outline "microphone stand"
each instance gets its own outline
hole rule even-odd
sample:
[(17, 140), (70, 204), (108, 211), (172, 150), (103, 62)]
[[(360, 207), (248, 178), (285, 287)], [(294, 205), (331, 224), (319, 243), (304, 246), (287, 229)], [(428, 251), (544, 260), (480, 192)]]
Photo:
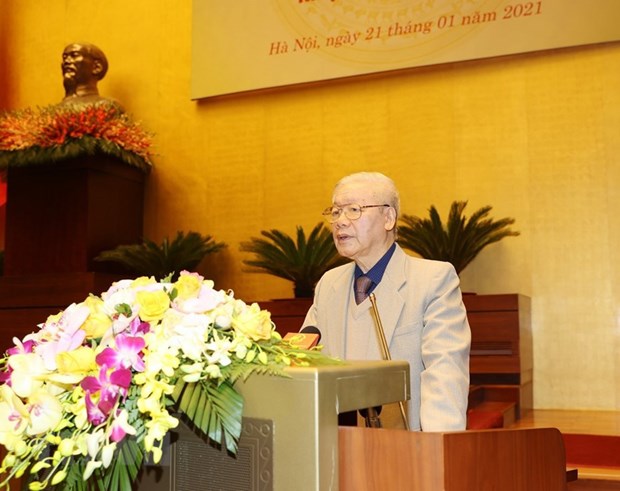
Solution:
[[(380, 344), (383, 360), (391, 360), (391, 356), (385, 336), (383, 326), (379, 314), (374, 293), (370, 293), (369, 297), (371, 302), (375, 320), (375, 325)], [(403, 401), (399, 401), (399, 406), (402, 419), (406, 430), (409, 430), (409, 426), (407, 417), (404, 406)]]
[(379, 412), (380, 407), (370, 407), (366, 409), (359, 409), (360, 414), (364, 417), (365, 423), (366, 428), (382, 428), (382, 424), (380, 418), (380, 410)]

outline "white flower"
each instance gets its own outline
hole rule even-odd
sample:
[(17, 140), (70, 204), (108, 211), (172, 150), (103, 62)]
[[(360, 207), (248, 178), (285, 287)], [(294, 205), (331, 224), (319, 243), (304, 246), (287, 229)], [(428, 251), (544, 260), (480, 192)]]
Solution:
[(109, 466), (113, 457), (114, 451), (116, 448), (116, 443), (111, 443), (109, 444), (104, 446), (104, 447), (102, 451), (102, 463), (104, 468), (110, 467)]
[(212, 322), (209, 316), (202, 314), (188, 314), (181, 318), (179, 323), (174, 326), (174, 336), (171, 341), (171, 345), (180, 349), (183, 355), (192, 360), (200, 360), (205, 347), (205, 340), (207, 336), (207, 332)]
[(243, 344), (242, 343), (238, 343), (234, 351), (235, 351), (235, 356), (239, 359), (243, 359), (245, 358), (248, 351), (247, 347)]
[(196, 382), (202, 378), (203, 363), (198, 362), (193, 364), (188, 365), (186, 364), (179, 367), (186, 375), (182, 377), (185, 382), (190, 383)]
[(205, 372), (210, 378), (220, 378), (221, 376), (221, 371), (219, 366), (217, 365), (211, 364), (206, 367)]
[(231, 341), (225, 338), (223, 339), (218, 337), (216, 332), (214, 334), (213, 341), (206, 344), (206, 349), (212, 353), (207, 355), (207, 361), (211, 364), (218, 364), (222, 366), (227, 366), (231, 363), (230, 354), (230, 350), (232, 345)]
[(217, 315), (215, 318), (215, 325), (223, 329), (227, 329), (231, 327), (232, 323), (232, 315), (225, 313), (223, 314)]
[(12, 450), (22, 439), (21, 435), (23, 434), (29, 422), (29, 414), (26, 407), (21, 400), (8, 385), (1, 385), (0, 390), (0, 444), (3, 444), (7, 449)]
[(122, 290), (125, 291), (130, 289), (131, 284), (135, 281), (132, 279), (125, 279), (114, 282), (106, 292), (102, 293), (101, 298), (105, 300), (117, 292)]
[(86, 481), (91, 476), (94, 471), (102, 466), (102, 462), (100, 461), (90, 460), (87, 464), (83, 476), (83, 480)]
[(30, 414), (30, 423), (26, 430), (28, 435), (40, 435), (52, 430), (62, 421), (63, 408), (59, 400), (44, 389), (40, 389), (33, 393), (28, 399), (27, 408)]
[(100, 448), (105, 439), (104, 433), (102, 429), (99, 430), (87, 435), (86, 439), (87, 451), (88, 455), (93, 459), (97, 457)]
[(211, 285), (204, 283), (203, 284), (197, 297), (190, 298), (182, 300), (180, 298), (175, 304), (176, 308), (182, 312), (189, 313), (201, 313), (210, 311), (214, 309), (226, 299), (226, 293), (220, 290), (221, 291), (214, 290)]
[(12, 370), (11, 377), (11, 384), (14, 392), (19, 396), (23, 398), (27, 398), (35, 391), (42, 387), (44, 377), (48, 372), (41, 357), (34, 353), (27, 353), (13, 355), (9, 358), (8, 363)]

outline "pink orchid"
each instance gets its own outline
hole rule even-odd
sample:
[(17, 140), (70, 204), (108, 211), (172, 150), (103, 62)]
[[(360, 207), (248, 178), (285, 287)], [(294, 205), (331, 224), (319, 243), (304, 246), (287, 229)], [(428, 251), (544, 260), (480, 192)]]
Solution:
[(135, 317), (131, 322), (129, 328), (129, 333), (133, 336), (149, 333), (150, 329), (150, 323), (142, 321), (139, 317)]
[(96, 358), (96, 362), (101, 366), (106, 366), (111, 368), (126, 369), (132, 368), (138, 372), (144, 371), (145, 366), (141, 355), (141, 351), (145, 345), (145, 341), (142, 337), (132, 336), (121, 334), (115, 338), (116, 349), (109, 347), (104, 349)]
[(108, 367), (104, 366), (100, 369), (99, 377), (89, 376), (84, 378), (81, 383), (83, 389), (88, 392), (92, 392), (114, 390), (118, 392), (122, 389), (127, 389), (131, 383), (131, 372), (127, 369), (119, 369), (109, 372)]
[[(98, 377), (91, 376), (85, 377), (81, 384), (82, 388), (86, 391), (86, 406), (89, 421), (94, 424), (99, 424), (106, 419), (115, 406), (121, 394), (125, 396), (131, 383), (131, 372), (127, 369), (112, 370), (109, 374), (107, 366), (102, 366)], [(99, 398), (96, 405), (91, 398), (93, 393), (99, 393)]]
[(85, 396), (85, 404), (87, 412), (87, 417), (89, 422), (96, 426), (100, 425), (107, 419), (107, 415), (101, 410), (99, 408), (92, 400), (90, 393), (87, 392)]
[(12, 368), (9, 366), (7, 370), (2, 372), (0, 372), (0, 384), (6, 384), (10, 386), (11, 384), (10, 378), (11, 379)]
[(7, 354), (12, 355), (17, 354), (32, 353), (35, 345), (35, 340), (27, 340), (23, 342), (17, 338), (13, 338), (13, 342), (15, 343), (15, 347), (7, 349)]
[(126, 410), (122, 410), (118, 409), (116, 412), (116, 416), (112, 424), (111, 429), (110, 439), (114, 442), (118, 442), (122, 440), (127, 434), (136, 435), (136, 430), (128, 423), (128, 414)]

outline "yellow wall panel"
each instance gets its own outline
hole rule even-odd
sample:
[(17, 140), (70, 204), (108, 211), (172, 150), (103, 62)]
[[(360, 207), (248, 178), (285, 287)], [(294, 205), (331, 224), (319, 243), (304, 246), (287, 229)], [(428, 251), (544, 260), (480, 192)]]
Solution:
[(101, 94), (117, 99), (154, 134), (157, 156), (147, 185), (145, 235), (155, 241), (181, 230), (196, 230), (228, 244), (227, 250), (205, 260), (200, 269), (222, 288), (232, 288), (241, 299), (261, 300), (291, 296), (293, 286), (287, 281), (244, 272), (239, 243), (272, 227), (294, 234), (297, 224), (308, 230), (321, 220), (320, 212), (330, 201), (333, 184), (344, 174), (360, 170), (379, 170), (392, 176), (400, 187), (404, 213), (425, 214), (433, 203), (445, 218), (452, 200), (469, 200), (468, 211), (492, 204), (494, 217), (514, 216), (520, 234), (488, 247), (462, 274), (463, 290), (481, 293), (521, 293), (532, 297), (535, 407), (620, 409), (620, 190), (620, 90), (620, 47), (618, 43), (432, 67), (305, 87), (293, 87), (204, 101), (190, 101), (191, 2), (110, 0), (41, 2), (34, 0), (4, 0), (1, 24), (7, 47), (3, 48), (0, 103), (11, 109), (56, 103), (63, 97), (59, 58), (66, 43), (83, 40), (100, 45), (110, 60), (110, 71), (100, 85)]

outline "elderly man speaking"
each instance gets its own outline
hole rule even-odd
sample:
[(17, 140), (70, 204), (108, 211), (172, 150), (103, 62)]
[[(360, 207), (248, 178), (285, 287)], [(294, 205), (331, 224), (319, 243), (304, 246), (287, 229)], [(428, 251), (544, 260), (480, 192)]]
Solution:
[(408, 404), (408, 425), (411, 430), (436, 431), (465, 430), (469, 384), (469, 355), (471, 336), (456, 272), (451, 264), (408, 256), (396, 242), (399, 207), (399, 194), (393, 181), (381, 173), (361, 172), (344, 177), (335, 186), (331, 205), (323, 213), (333, 230), (333, 238), (338, 252), (353, 262), (327, 271), (316, 286), (313, 303), (302, 326), (316, 326), (321, 332), (321, 342), (326, 353), (348, 360), (382, 360), (380, 344), (375, 326), (369, 294), (374, 293), (391, 359), (408, 361), (410, 366), (411, 398)]

